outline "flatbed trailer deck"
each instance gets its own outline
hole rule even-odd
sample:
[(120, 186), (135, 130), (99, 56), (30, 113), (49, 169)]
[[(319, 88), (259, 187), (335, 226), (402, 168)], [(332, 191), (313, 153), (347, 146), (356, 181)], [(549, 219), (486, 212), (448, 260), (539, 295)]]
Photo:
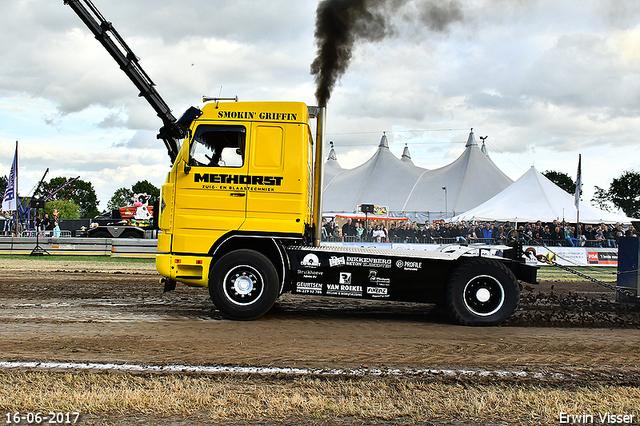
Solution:
[[(304, 295), (438, 304), (445, 308), (452, 320), (464, 325), (497, 325), (509, 318), (517, 307), (521, 286), (518, 279), (535, 282), (536, 268), (514, 260), (490, 254), (494, 252), (508, 253), (513, 247), (480, 245), (464, 246), (443, 246), (430, 251), (329, 246), (290, 246), (285, 249), (286, 257), (283, 269), (285, 276), (276, 295), (288, 292)], [(262, 314), (266, 306), (261, 305), (268, 287), (269, 274), (272, 280), (278, 279), (275, 271), (269, 272), (269, 262), (253, 250), (241, 250), (232, 262), (220, 261), (216, 262), (222, 269), (210, 277), (220, 286), (209, 286), (210, 294), (216, 305), (225, 315), (237, 319), (251, 319)]]

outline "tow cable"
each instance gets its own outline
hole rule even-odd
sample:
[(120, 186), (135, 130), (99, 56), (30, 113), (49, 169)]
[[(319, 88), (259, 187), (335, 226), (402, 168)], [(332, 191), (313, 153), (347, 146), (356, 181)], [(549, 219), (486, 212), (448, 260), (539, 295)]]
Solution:
[[(547, 255), (537, 254), (535, 248), (530, 247), (525, 250), (524, 254), (529, 258), (535, 257), (540, 262), (557, 267), (594, 283), (607, 288), (629, 298), (634, 299), (638, 302), (640, 302), (640, 295), (636, 295), (632, 292), (622, 287), (615, 286), (606, 282), (598, 280), (583, 273), (563, 265), (562, 265), (551, 259)], [(548, 248), (548, 247), (544, 246), (551, 253), (558, 255)]]

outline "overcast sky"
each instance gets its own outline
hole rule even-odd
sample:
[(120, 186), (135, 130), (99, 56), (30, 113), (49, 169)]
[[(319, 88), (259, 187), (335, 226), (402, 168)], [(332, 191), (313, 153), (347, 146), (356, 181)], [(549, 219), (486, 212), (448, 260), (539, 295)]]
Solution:
[[(584, 200), (589, 201), (596, 185), (605, 188), (626, 170), (640, 170), (638, 143), (640, 127), (640, 3), (636, 0), (486, 0), (458, 1), (463, 16), (440, 32), (431, 32), (413, 13), (420, 6), (410, 0), (390, 20), (392, 35), (378, 42), (357, 44), (350, 66), (334, 91), (328, 105), (327, 137), (335, 143), (339, 164), (351, 169), (371, 157), (385, 131), (392, 151), (399, 157), (406, 142), (416, 165), (432, 169), (447, 165), (462, 153), (470, 128), (479, 136), (486, 136), (491, 159), (514, 181), (533, 165), (540, 171), (553, 170), (567, 173), (575, 180), (578, 154), (582, 153)], [(115, 189), (146, 179), (160, 187), (171, 164), (163, 143), (154, 137), (162, 123), (129, 81), (64, 0), (14, 0), (0, 2), (0, 175), (8, 175), (17, 140), (20, 148), (20, 193), (27, 196), (49, 166), (50, 176), (79, 177), (94, 184), (103, 210)], [(94, 0), (95, 5), (127, 41), (177, 117), (190, 105), (201, 106), (201, 95), (239, 96), (240, 100), (293, 100), (315, 105), (315, 85), (309, 69), (316, 55), (314, 35), (316, 0), (181, 0)]]

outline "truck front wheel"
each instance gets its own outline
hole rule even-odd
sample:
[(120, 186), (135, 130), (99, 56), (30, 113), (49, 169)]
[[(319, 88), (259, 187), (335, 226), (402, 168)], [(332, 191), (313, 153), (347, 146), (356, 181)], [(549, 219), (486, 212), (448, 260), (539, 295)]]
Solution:
[(90, 237), (99, 238), (111, 238), (111, 236), (108, 232), (103, 230), (99, 230), (91, 234)]
[(477, 258), (464, 262), (455, 269), (450, 276), (447, 285), (446, 304), (449, 315), (456, 322), (463, 325), (479, 326), (484, 325), (488, 326), (501, 324), (513, 314), (518, 305), (520, 293), (520, 286), (514, 275), (505, 265), (498, 261), (482, 258)]
[(212, 266), (209, 278), (209, 294), (214, 304), (226, 317), (237, 320), (251, 320), (259, 317), (266, 313), (273, 305), (278, 295), (278, 278), (276, 270), (268, 258), (255, 250), (236, 250), (225, 255)]

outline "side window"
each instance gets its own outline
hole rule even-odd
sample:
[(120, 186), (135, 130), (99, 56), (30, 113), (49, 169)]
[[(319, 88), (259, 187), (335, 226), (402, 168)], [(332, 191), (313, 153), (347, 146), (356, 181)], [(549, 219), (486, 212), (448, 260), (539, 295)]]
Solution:
[(243, 167), (245, 160), (246, 134), (246, 128), (242, 126), (208, 125), (200, 125), (196, 130), (194, 137), (191, 143), (190, 154), (190, 165), (195, 166), (218, 167)]

